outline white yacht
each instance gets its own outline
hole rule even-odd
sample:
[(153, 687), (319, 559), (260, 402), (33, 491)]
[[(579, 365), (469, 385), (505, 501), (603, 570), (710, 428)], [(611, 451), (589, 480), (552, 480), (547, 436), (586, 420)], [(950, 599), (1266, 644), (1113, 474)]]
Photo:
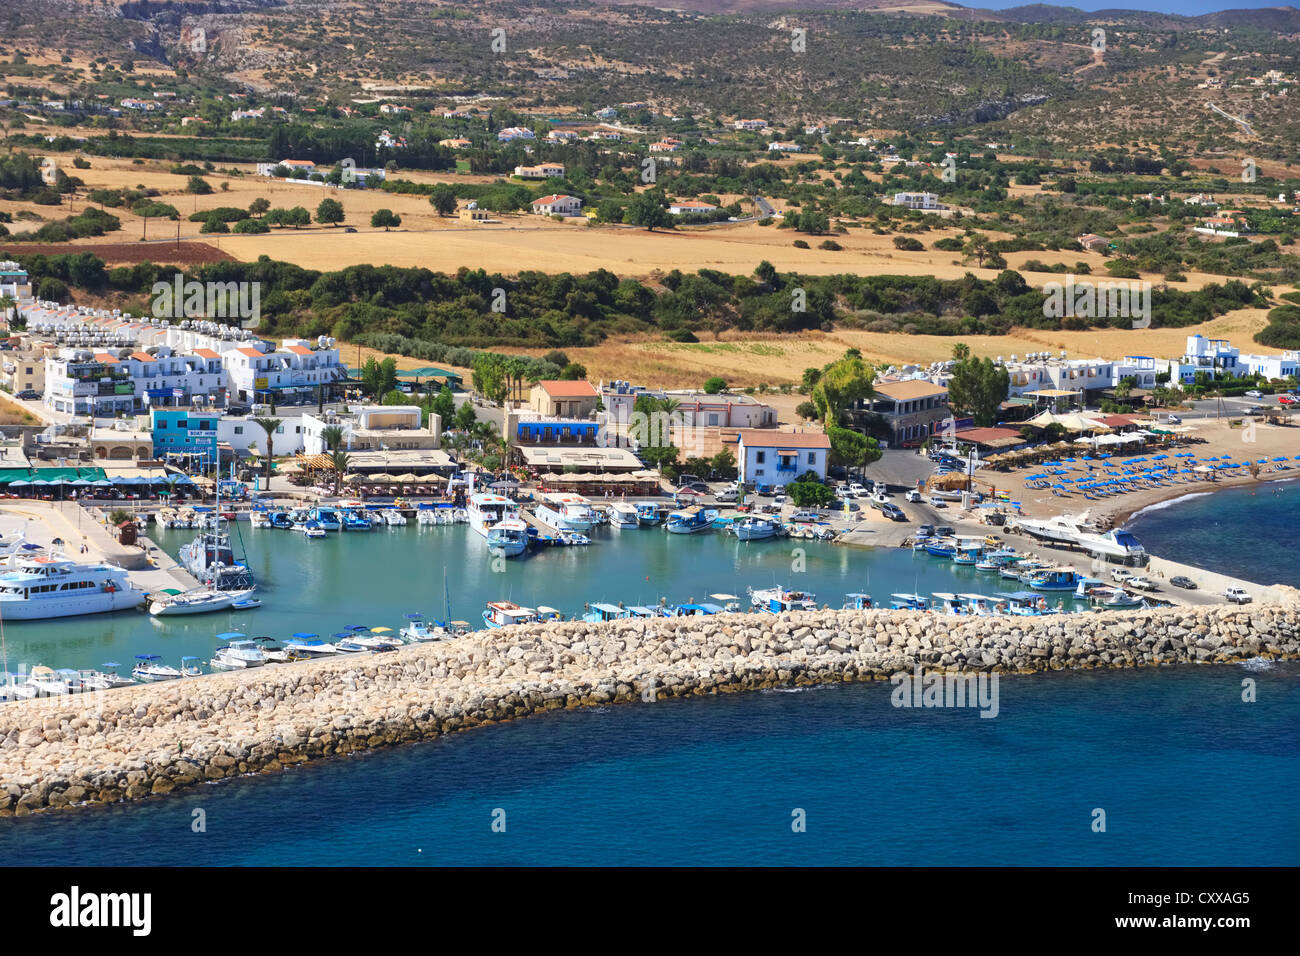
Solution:
[(1102, 532), (1089, 524), (1089, 511), (1076, 516), (1062, 515), (1044, 519), (1019, 518), (1016, 525), (1026, 533), (1039, 540), (1082, 547), (1091, 554), (1122, 559), (1139, 558), (1146, 554), (1145, 549), (1131, 533), (1120, 529)]
[[(268, 660), (266, 654), (256, 641), (244, 639), (230, 639), (228, 645), (221, 647), (215, 652), (210, 664), (213, 668), (225, 670), (245, 669), (264, 665)], [(218, 639), (222, 639), (224, 635), (218, 635)]]
[(620, 501), (611, 505), (609, 511), (610, 523), (613, 527), (621, 529), (638, 527), (640, 523), (637, 507), (632, 504)]
[(13, 554), (6, 563), (6, 569), (0, 576), (0, 616), (9, 620), (46, 619), (136, 608), (146, 600), (146, 593), (135, 588), (124, 569), (105, 564), (78, 564), (63, 554), (28, 556)]
[(596, 524), (596, 517), (593, 509), (587, 499), (577, 494), (545, 494), (536, 509), (537, 519), (559, 530), (566, 531), (588, 531)]
[(479, 492), (470, 496), (467, 511), (471, 528), (487, 540), (492, 553), (507, 556), (515, 556), (523, 552), (527, 545), (527, 527), (519, 517), (517, 504), (507, 497), (492, 492)]
[(150, 613), (155, 616), (170, 616), (196, 614), (229, 609), (234, 603), (247, 597), (252, 593), (252, 589), (233, 591), (223, 591), (206, 588), (198, 588), (169, 596), (160, 596), (150, 604)]

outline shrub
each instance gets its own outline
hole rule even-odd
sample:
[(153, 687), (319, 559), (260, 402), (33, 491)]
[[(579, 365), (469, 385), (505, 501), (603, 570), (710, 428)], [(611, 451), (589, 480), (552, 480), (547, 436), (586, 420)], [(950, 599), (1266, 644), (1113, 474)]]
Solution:
[(837, 242), (831, 239), (828, 239), (821, 242), (818, 247), (819, 249), (831, 251), (841, 251), (843, 247)]
[(896, 236), (893, 240), (894, 248), (904, 251), (924, 251), (924, 246), (920, 241), (910, 236)]

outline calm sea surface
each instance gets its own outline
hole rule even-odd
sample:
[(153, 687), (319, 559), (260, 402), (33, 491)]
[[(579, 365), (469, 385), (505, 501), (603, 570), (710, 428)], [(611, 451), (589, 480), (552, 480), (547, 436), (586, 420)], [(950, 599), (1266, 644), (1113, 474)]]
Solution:
[[(643, 704), (552, 714), (389, 750), (321, 762), (275, 775), (224, 781), (166, 799), (0, 822), (0, 847), (11, 864), (411, 865), (416, 864), (1095, 864), (1300, 864), (1300, 665), (1003, 677), (996, 719), (982, 719), (975, 709), (908, 709), (891, 707), (888, 683)], [(722, 535), (670, 536), (659, 530), (602, 533), (591, 547), (547, 551), (493, 573), (482, 542), (464, 527), (380, 529), (308, 543), (298, 534), (241, 529), (267, 605), (257, 611), (165, 621), (130, 615), (6, 626), (9, 661), (83, 667), (140, 653), (209, 656), (220, 630), (280, 637), (301, 629), (327, 635), (351, 624), (398, 626), (409, 610), (442, 615), (445, 568), (453, 616), (476, 621), (484, 601), (502, 597), (574, 611), (591, 601), (650, 603), (783, 583), (804, 587), (836, 607), (847, 591), (996, 591), (1006, 582), (908, 552), (851, 550), (807, 542), (739, 542)], [(1213, 535), (1218, 559), (1245, 554), (1260, 538), (1238, 524)], [(1136, 530), (1153, 550), (1169, 554), (1151, 520), (1205, 505), (1203, 498), (1139, 517)], [(1275, 580), (1297, 580), (1294, 546), (1271, 553)], [(1239, 507), (1294, 508), (1295, 490), (1261, 501), (1259, 494)], [(173, 531), (159, 541), (172, 552), (190, 535)], [(1256, 702), (1241, 702), (1243, 679), (1256, 681)], [(1105, 812), (1106, 832), (1092, 831), (1097, 809)], [(194, 832), (195, 810), (202, 810), (205, 832)]]

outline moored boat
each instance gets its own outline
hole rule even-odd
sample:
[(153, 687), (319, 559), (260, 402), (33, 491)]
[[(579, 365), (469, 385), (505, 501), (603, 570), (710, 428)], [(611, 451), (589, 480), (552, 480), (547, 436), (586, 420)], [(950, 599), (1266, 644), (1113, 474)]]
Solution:
[(634, 505), (624, 502), (616, 502), (609, 508), (610, 524), (614, 527), (620, 529), (630, 529), (639, 527), (640, 523), (637, 509)]
[(535, 623), (538, 615), (534, 609), (521, 606), (509, 601), (499, 601), (497, 602), (488, 602), (483, 613), (483, 619), (486, 626), (491, 629), (495, 629), (520, 624)]
[(814, 594), (781, 586), (776, 586), (771, 588), (761, 589), (749, 589), (748, 592), (752, 606), (774, 614), (795, 610), (816, 610), (817, 606)]

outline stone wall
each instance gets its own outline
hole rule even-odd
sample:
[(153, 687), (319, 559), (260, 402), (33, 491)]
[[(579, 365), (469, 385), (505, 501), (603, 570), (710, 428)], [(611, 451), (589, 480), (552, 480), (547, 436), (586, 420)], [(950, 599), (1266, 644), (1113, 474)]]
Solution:
[(88, 695), (0, 704), (0, 816), (79, 804), (142, 798), (237, 774), (274, 771), (311, 759), (431, 737), (482, 724), (556, 709), (763, 688), (878, 679), (913, 669), (1026, 673), (1065, 669), (1122, 668), (1300, 656), (1300, 595), (1288, 588), (1290, 601), (1276, 605), (965, 619), (902, 611), (809, 611), (776, 616), (755, 614), (590, 624), (573, 622), (480, 632), (450, 641), (404, 647), (396, 652), (273, 666)]

